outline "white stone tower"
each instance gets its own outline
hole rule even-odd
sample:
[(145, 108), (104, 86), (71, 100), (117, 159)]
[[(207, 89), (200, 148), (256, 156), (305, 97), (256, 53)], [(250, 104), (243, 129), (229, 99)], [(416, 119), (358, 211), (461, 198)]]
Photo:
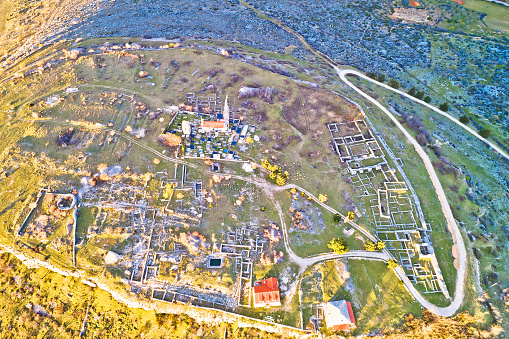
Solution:
[(228, 95), (226, 95), (224, 108), (223, 111), (223, 118), (225, 122), (225, 127), (228, 132), (229, 129), (229, 116), (230, 110), (228, 104)]

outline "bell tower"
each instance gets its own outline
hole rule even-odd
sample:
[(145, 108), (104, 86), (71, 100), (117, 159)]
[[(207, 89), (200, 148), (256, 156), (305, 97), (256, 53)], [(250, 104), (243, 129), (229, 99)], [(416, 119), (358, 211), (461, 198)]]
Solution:
[(229, 116), (230, 110), (228, 104), (228, 95), (226, 95), (224, 108), (223, 109), (223, 118), (225, 122), (226, 131), (227, 130), (229, 130)]

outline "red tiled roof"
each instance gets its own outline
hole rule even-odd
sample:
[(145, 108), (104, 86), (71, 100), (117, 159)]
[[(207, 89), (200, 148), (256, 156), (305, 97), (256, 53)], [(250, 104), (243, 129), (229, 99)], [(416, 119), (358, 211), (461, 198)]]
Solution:
[(273, 303), (278, 303), (280, 302), (280, 298), (279, 291), (274, 291), (270, 292), (255, 292), (254, 299), (254, 303), (257, 304), (265, 304), (269, 305)]
[(355, 319), (351, 305), (351, 303), (350, 302), (346, 302), (347, 306), (350, 319), (351, 323), (354, 324), (356, 323)]
[(338, 300), (336, 301), (330, 301), (326, 303), (322, 304), (323, 309), (323, 313), (325, 321), (328, 327), (338, 331), (345, 330), (349, 330), (353, 326), (355, 326), (355, 319), (352, 308), (351, 303), (344, 300)]
[(226, 127), (225, 126), (225, 122), (223, 121), (203, 121), (202, 126), (202, 127), (207, 128), (212, 128), (217, 129)]
[(280, 304), (280, 297), (278, 285), (276, 278), (272, 277), (255, 283), (256, 284), (253, 288), (254, 298), (254, 302), (255, 306), (257, 305), (264, 304), (267, 306)]
[(340, 325), (335, 325), (331, 328), (336, 331), (340, 331), (349, 330), (351, 326), (350, 324), (344, 324)]

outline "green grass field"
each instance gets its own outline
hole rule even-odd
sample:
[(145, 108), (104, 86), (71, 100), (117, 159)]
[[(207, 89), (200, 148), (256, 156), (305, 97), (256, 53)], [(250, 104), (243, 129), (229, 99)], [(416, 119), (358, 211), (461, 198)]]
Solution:
[(464, 7), (482, 13), (488, 14), (484, 20), (488, 27), (499, 30), (509, 33), (509, 7), (486, 1), (480, 0), (465, 0)]
[(381, 262), (360, 260), (345, 260), (346, 267), (338, 271), (339, 266), (333, 261), (321, 263), (308, 270), (304, 276), (302, 284), (304, 310), (308, 318), (304, 319), (305, 324), (311, 315), (316, 315), (316, 305), (322, 302), (327, 302), (331, 300), (346, 300), (351, 302), (358, 328), (354, 330), (353, 334), (366, 333), (374, 329), (388, 329), (398, 325), (403, 315), (411, 313), (418, 317), (423, 312), (419, 304), (413, 300), (391, 270), (387, 269), (386, 264)]

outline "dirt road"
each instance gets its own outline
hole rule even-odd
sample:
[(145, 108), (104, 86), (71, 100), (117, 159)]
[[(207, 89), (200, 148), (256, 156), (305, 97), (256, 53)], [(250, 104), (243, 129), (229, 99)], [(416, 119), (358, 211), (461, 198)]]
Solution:
[[(443, 316), (451, 316), (458, 310), (462, 303), (464, 298), (464, 288), (467, 260), (466, 250), (461, 232), (456, 222), (444, 191), (430, 159), (425, 151), (413, 137), (401, 124), (392, 113), (375, 99), (369, 96), (350, 82), (346, 77), (348, 75), (355, 75), (403, 95), (408, 96), (407, 94), (380, 83), (356, 71), (348, 70), (341, 70), (334, 65), (334, 68), (342, 80), (351, 88), (376, 106), (392, 120), (396, 126), (404, 135), (409, 143), (412, 144), (424, 163), (425, 167), (432, 182), (447, 221), (448, 228), (451, 234), (458, 251), (459, 266), (457, 271), (456, 288), (453, 299), (448, 307), (439, 307), (427, 301), (408, 279), (400, 267), (395, 270), (396, 273), (416, 300), (420, 302), (424, 307), (436, 314)], [(436, 111), (438, 110), (443, 115), (448, 116), (454, 123), (456, 119), (426, 103), (422, 102)], [(465, 129), (470, 129), (469, 127), (462, 124)], [(480, 138), (487, 142), (485, 139), (477, 135)], [(412, 97), (410, 97), (416, 100), (421, 101)]]

